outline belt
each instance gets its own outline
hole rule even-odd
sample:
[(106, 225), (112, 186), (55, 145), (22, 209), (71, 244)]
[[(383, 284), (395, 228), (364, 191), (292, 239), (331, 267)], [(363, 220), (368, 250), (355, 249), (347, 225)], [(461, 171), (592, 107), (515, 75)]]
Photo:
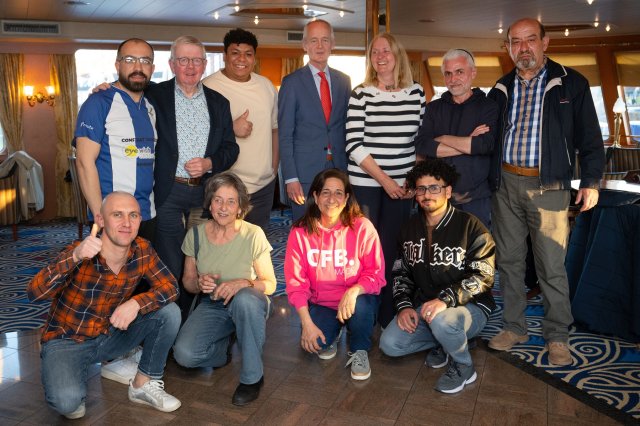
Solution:
[(175, 182), (189, 186), (199, 186), (201, 182), (202, 177), (192, 178), (185, 178), (177, 176), (175, 176), (174, 179)]
[(523, 176), (531, 177), (535, 177), (539, 176), (539, 169), (536, 167), (522, 167), (502, 162), (502, 169), (507, 172), (518, 175)]

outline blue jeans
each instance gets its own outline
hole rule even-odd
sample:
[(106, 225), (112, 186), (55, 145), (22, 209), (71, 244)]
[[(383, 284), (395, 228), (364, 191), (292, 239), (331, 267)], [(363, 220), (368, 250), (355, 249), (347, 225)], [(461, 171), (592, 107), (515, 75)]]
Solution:
[[(351, 318), (346, 321), (347, 328), (350, 333), (350, 351), (364, 350), (369, 351), (371, 348), (371, 340), (374, 326), (376, 322), (379, 302), (379, 298), (375, 295), (365, 294), (357, 297), (355, 311)], [(323, 306), (309, 303), (309, 313), (315, 325), (321, 330), (325, 337), (326, 343), (323, 345), (319, 338), (317, 343), (324, 349), (331, 345), (339, 334), (339, 331), (343, 324), (338, 321), (337, 317), (337, 310)]]
[(68, 414), (76, 410), (85, 399), (87, 391), (87, 374), (89, 366), (94, 363), (117, 358), (143, 343), (143, 351), (138, 368), (139, 372), (153, 379), (162, 379), (168, 353), (178, 332), (180, 324), (180, 312), (176, 303), (170, 303), (159, 310), (138, 316), (125, 331), (110, 327), (108, 335), (103, 334), (95, 338), (79, 342), (69, 339), (53, 339), (43, 344), (41, 352), (41, 374), (46, 400), (50, 407), (62, 414)]
[(190, 186), (174, 182), (170, 193), (165, 201), (157, 209), (156, 241), (154, 247), (161, 259), (176, 278), (180, 284), (180, 293), (178, 304), (183, 313), (185, 319), (193, 299), (193, 295), (185, 291), (181, 283), (181, 277), (184, 261), (184, 257), (181, 248), (186, 232), (185, 228), (191, 209), (197, 207), (203, 207), (203, 186)]
[(242, 364), (240, 378), (240, 383), (251, 384), (258, 382), (263, 375), (262, 353), (266, 335), (266, 321), (269, 315), (271, 300), (261, 292), (253, 288), (242, 288), (233, 298), (226, 307), (221, 300), (212, 301), (208, 295), (202, 295), (202, 301), (187, 319), (179, 333), (174, 346), (174, 356), (177, 363), (187, 368), (206, 367), (220, 367), (226, 364), (227, 358), (227, 350), (233, 333), (236, 332), (238, 342), (242, 355)]
[[(435, 316), (430, 325), (421, 318), (414, 333), (409, 333), (400, 329), (397, 322), (397, 317), (389, 324), (380, 337), (380, 348), (387, 356), (398, 357), (425, 350), (441, 345), (454, 361), (461, 364), (472, 365), (472, 361), (467, 344), (467, 340), (474, 337), (480, 333), (486, 324), (488, 318), (481, 309), (471, 302), (466, 305), (446, 309)], [(420, 307), (415, 310), (420, 313)]]

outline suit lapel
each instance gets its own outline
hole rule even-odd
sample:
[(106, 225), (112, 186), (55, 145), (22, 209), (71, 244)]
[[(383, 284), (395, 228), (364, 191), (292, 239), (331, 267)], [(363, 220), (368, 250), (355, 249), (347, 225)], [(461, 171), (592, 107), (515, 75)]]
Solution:
[(330, 122), (333, 121), (337, 114), (341, 114), (342, 104), (335, 101), (341, 98), (343, 92), (344, 94), (345, 86), (345, 82), (337, 72), (333, 69), (329, 68), (331, 83), (332, 106), (330, 118)]
[(164, 106), (166, 112), (167, 124), (172, 146), (176, 152), (178, 151), (177, 130), (177, 124), (175, 106), (175, 94), (176, 84), (175, 77), (171, 80), (171, 84), (167, 85), (166, 88), (169, 92), (164, 97), (163, 95), (161, 99), (166, 102)]
[(307, 93), (308, 99), (314, 99), (308, 104), (313, 105), (320, 117), (324, 117), (324, 113), (317, 88), (316, 87), (315, 80), (310, 68), (307, 64), (305, 67), (304, 74), (302, 80), (303, 85)]

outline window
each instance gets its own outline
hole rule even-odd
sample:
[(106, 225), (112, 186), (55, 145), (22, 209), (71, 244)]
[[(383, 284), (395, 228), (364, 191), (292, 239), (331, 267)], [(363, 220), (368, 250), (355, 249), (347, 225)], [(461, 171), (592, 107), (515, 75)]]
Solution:
[(4, 152), (5, 148), (4, 132), (1, 125), (0, 126), (0, 153)]
[[(118, 79), (114, 64), (116, 57), (116, 50), (100, 50), (80, 49), (75, 53), (78, 91), (78, 105), (80, 106), (87, 98), (91, 93), (92, 89), (103, 82), (112, 82)], [(155, 69), (152, 75), (151, 80), (155, 82), (161, 82), (173, 78), (173, 74), (171, 71), (168, 63), (170, 55), (170, 51), (155, 51), (155, 55), (154, 59)], [(222, 53), (207, 53), (208, 62), (204, 74), (206, 76), (218, 70), (223, 67)]]
[(608, 139), (611, 134), (608, 123), (606, 110), (602, 93), (602, 89), (598, 67), (596, 59), (595, 53), (580, 53), (578, 54), (548, 54), (549, 58), (561, 64), (572, 68), (577, 71), (588, 79), (591, 90), (592, 97), (594, 102), (603, 139), (604, 140)]
[[(352, 88), (360, 84), (364, 81), (366, 68), (366, 58), (363, 56), (333, 55), (329, 57), (328, 64), (331, 67), (343, 72), (349, 76), (351, 80)], [(303, 61), (305, 64), (309, 61), (308, 55), (304, 55)]]
[(621, 95), (627, 106), (627, 113), (624, 119), (626, 134), (631, 136), (632, 141), (640, 141), (640, 52), (622, 52), (616, 54), (616, 60), (620, 85)]

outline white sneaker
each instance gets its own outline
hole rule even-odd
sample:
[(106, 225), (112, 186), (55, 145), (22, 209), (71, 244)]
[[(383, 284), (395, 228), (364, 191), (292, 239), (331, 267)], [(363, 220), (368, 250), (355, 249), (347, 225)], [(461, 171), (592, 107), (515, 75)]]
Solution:
[(101, 377), (127, 385), (134, 379), (136, 374), (137, 374), (139, 361), (142, 354), (142, 348), (138, 347), (122, 357), (107, 364), (103, 364), (101, 368)]
[(164, 391), (164, 382), (161, 380), (154, 380), (152, 379), (146, 383), (141, 387), (137, 389), (133, 387), (133, 381), (129, 384), (128, 397), (130, 401), (141, 404), (150, 406), (160, 411), (167, 412), (172, 412), (178, 409), (181, 405), (181, 403), (178, 399)]
[(85, 416), (86, 410), (85, 402), (82, 402), (77, 409), (70, 413), (64, 415), (67, 419), (71, 419), (72, 420), (81, 418)]

